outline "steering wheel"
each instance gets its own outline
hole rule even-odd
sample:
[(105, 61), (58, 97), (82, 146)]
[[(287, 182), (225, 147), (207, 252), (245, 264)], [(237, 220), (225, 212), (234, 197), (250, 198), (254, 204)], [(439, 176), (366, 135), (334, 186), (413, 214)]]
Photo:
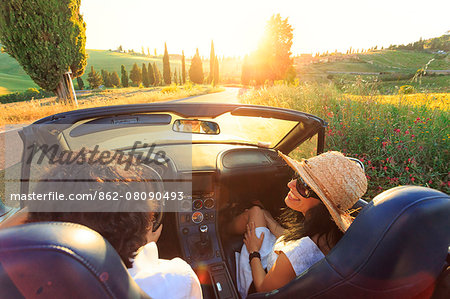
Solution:
[[(150, 165), (143, 163), (141, 164), (145, 166), (146, 170), (148, 170), (152, 173), (152, 177), (157, 181), (155, 185), (157, 189), (152, 192), (158, 193), (159, 191), (161, 193), (165, 192), (164, 187), (164, 181), (160, 173), (154, 168)], [(162, 200), (160, 205), (158, 205), (157, 211), (154, 212), (155, 216), (153, 222), (153, 232), (157, 230), (159, 227), (161, 225), (164, 213), (165, 202), (166, 201)], [(172, 160), (166, 156), (166, 160), (165, 161), (167, 165), (168, 172), (169, 178), (175, 176), (175, 178), (177, 173), (175, 165)], [(161, 171), (161, 167), (156, 167)], [(163, 175), (166, 177), (168, 174)]]

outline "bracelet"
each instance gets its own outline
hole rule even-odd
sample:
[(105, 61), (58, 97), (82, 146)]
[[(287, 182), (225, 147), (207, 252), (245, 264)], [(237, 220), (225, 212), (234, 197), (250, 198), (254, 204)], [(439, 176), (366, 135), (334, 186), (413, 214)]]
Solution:
[(259, 252), (258, 251), (254, 251), (250, 253), (249, 258), (249, 263), (251, 263), (252, 259), (255, 258), (259, 258), (261, 261), (261, 256)]

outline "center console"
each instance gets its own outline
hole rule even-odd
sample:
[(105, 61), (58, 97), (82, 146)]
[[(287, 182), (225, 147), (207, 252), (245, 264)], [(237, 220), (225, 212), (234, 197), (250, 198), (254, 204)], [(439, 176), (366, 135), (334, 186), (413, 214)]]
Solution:
[(179, 212), (177, 217), (179, 230), (179, 235), (186, 261), (194, 267), (198, 267), (200, 263), (212, 263), (221, 261), (221, 252), (218, 241), (216, 237), (216, 216), (214, 192), (206, 192), (202, 193), (193, 193), (190, 198), (192, 205), (192, 212)]
[[(177, 222), (178, 234), (184, 259), (189, 263), (196, 272), (204, 289), (204, 297), (227, 298), (238, 298), (238, 296), (232, 282), (230, 275), (223, 259), (223, 251), (220, 244), (219, 235), (217, 224), (217, 191), (214, 186), (214, 172), (192, 174), (192, 195), (187, 195), (184, 201), (186, 205), (191, 205), (192, 209), (186, 209), (190, 211), (177, 212)], [(210, 292), (212, 296), (207, 296)]]

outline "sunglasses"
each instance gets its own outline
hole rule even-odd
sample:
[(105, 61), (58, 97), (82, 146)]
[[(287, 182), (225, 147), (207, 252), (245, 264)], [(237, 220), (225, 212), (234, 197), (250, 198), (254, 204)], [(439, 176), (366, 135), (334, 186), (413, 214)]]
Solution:
[(293, 180), (296, 180), (296, 184), (295, 186), (297, 191), (302, 197), (307, 198), (312, 197), (316, 198), (320, 200), (319, 196), (310, 188), (308, 184), (304, 181), (300, 175), (296, 174), (297, 175), (293, 177)]

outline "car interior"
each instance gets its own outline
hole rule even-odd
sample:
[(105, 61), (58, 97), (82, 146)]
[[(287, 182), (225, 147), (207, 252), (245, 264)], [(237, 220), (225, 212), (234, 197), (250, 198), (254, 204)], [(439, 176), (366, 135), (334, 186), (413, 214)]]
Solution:
[[(144, 143), (156, 140), (158, 152), (152, 154), (155, 159), (162, 158), (164, 162), (148, 165), (157, 171), (168, 188), (174, 188), (174, 181), (187, 182), (189, 189), (178, 204), (181, 208), (170, 212), (162, 211), (159, 218), (164, 228), (158, 244), (160, 258), (170, 259), (179, 256), (192, 266), (201, 283), (204, 298), (237, 298), (235, 253), (241, 250), (243, 237), (227, 233), (227, 224), (237, 215), (257, 201), (276, 218), (284, 206), (284, 198), (288, 191), (287, 184), (294, 174), (277, 152), (296, 153), (296, 157), (308, 158), (323, 151), (325, 122), (319, 118), (292, 110), (245, 105), (215, 104), (195, 105), (189, 104), (159, 105), (132, 105), (104, 110), (97, 108), (65, 113), (46, 118), (21, 132), (25, 150), (35, 143), (58, 144), (70, 149), (99, 143), (106, 147), (137, 155), (144, 154), (149, 146), (131, 147), (132, 134)], [(361, 199), (353, 208), (360, 208), (355, 220), (342, 239), (325, 258), (303, 273), (286, 286), (270, 293), (251, 294), (248, 298), (325, 298), (334, 297), (407, 298), (438, 297), (449, 262), (448, 258), (450, 200), (447, 195), (431, 189), (410, 186), (395, 188), (384, 192), (368, 203)], [(132, 280), (114, 249), (98, 234), (83, 226), (66, 223), (34, 223), (0, 231), (0, 284), (9, 298), (48, 297), (64, 297), (66, 293), (81, 298), (149, 298)], [(33, 177), (34, 167), (23, 164), (21, 172), (20, 190), (27, 193), (30, 186), (25, 178)], [(277, 120), (272, 125), (285, 133), (261, 132), (260, 123), (269, 119)], [(249, 130), (242, 129), (242, 121), (229, 120), (233, 115), (248, 121)], [(161, 133), (158, 128), (163, 126), (166, 130)]]

